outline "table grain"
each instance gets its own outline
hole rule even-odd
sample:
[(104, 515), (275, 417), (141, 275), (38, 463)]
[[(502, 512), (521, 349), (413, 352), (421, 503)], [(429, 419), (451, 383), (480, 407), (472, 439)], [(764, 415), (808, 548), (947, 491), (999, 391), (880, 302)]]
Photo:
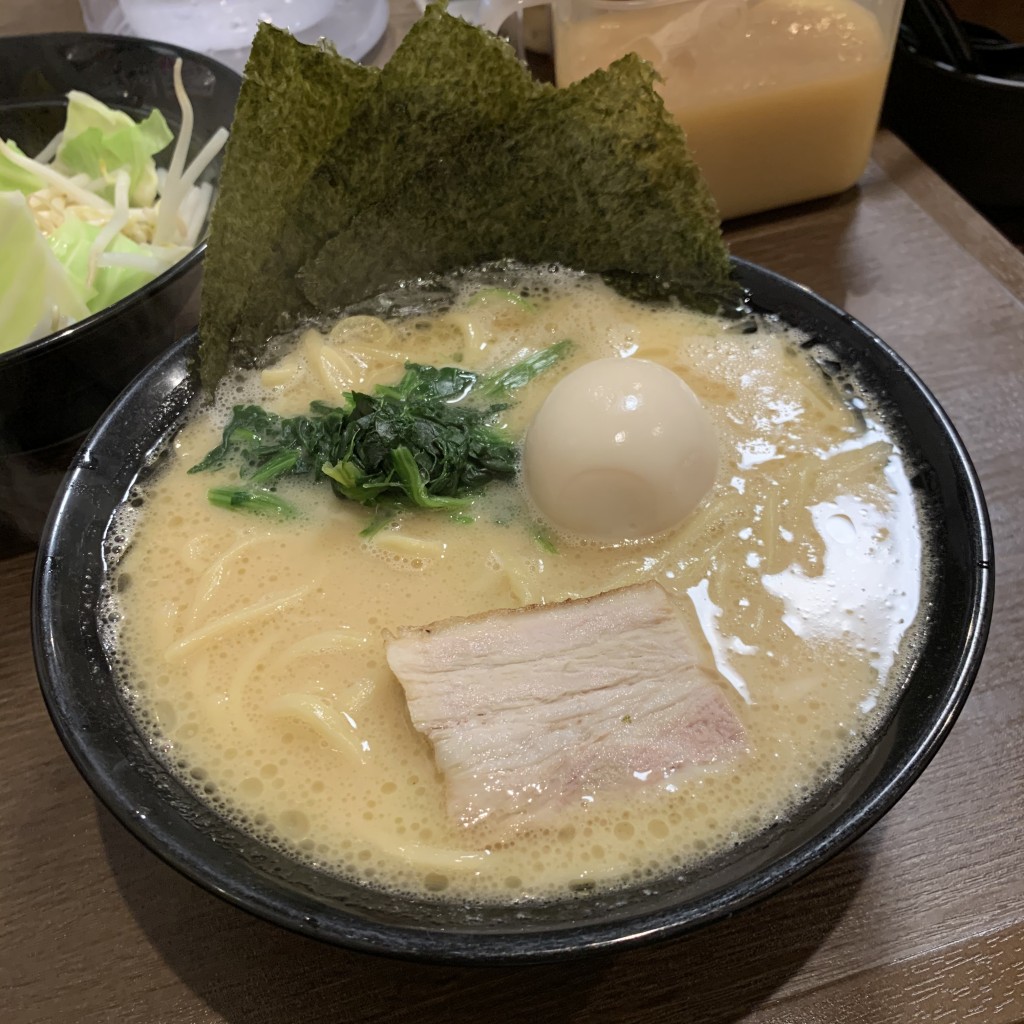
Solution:
[(570, 964), (508, 968), (450, 968), (400, 963), (326, 947), (250, 917), (180, 877), (126, 832), (94, 798), (71, 764), (50, 725), (37, 685), (30, 645), (31, 554), (0, 561), (0, 1020), (9, 1024), (142, 1024), (376, 1022), (679, 1022), (743, 1024), (1024, 1024), (1024, 702), (1018, 649), (1024, 630), (1024, 257), (893, 137), (881, 132), (860, 187), (836, 198), (733, 223), (726, 232), (733, 252), (795, 279), (862, 319), (912, 364), (955, 421), (978, 470), (989, 505), (996, 548), (996, 607), (988, 649), (975, 687), (949, 738), (915, 786), (879, 824), (828, 864), (756, 907), (687, 937), (648, 948)]

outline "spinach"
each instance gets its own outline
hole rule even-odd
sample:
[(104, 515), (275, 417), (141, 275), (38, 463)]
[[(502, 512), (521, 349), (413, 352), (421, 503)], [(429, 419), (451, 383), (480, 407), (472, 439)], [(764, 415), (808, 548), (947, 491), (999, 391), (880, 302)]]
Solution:
[(242, 488), (221, 487), (208, 490), (208, 500), (214, 505), (219, 507), (249, 512), (254, 514), (267, 515), (280, 519), (293, 518), (297, 513), (295, 507), (269, 490), (249, 490)]
[(508, 393), (524, 386), (560, 360), (572, 347), (572, 342), (566, 339), (536, 353), (511, 367), (484, 378), (480, 382), (482, 392), (489, 396), (497, 396)]
[(236, 462), (244, 488), (218, 487), (209, 491), (209, 501), (222, 507), (287, 518), (296, 514), (295, 508), (272, 493), (277, 482), (286, 476), (329, 481), (336, 496), (385, 512), (408, 508), (460, 510), (490, 481), (512, 479), (518, 470), (519, 446), (492, 422), (509, 405), (508, 396), (562, 359), (571, 348), (571, 341), (561, 341), (496, 374), (481, 375), (459, 367), (436, 367), (407, 362), (403, 377), (395, 384), (377, 386), (372, 394), (350, 391), (341, 407), (314, 400), (307, 415), (282, 417), (254, 405), (237, 405), (223, 433), (221, 443), (188, 471), (194, 473), (222, 468), (230, 461)]

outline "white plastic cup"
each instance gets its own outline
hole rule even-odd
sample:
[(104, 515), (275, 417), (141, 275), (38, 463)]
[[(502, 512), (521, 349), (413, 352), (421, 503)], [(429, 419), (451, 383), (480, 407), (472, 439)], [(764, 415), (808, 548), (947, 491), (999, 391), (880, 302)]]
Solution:
[(317, 24), (330, 14), (336, 0), (120, 0), (120, 6), (133, 34), (145, 38), (157, 39), (206, 52), (248, 48), (260, 22), (265, 21), (297, 33)]

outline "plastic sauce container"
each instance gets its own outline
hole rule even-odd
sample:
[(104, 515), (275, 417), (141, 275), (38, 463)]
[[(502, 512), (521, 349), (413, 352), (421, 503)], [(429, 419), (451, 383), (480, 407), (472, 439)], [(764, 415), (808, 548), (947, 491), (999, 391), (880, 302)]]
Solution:
[[(552, 8), (556, 84), (566, 85), (632, 51), (651, 62), (663, 78), (658, 87), (668, 109), (681, 125), (725, 219), (838, 193), (854, 184), (865, 169), (877, 124), (904, 0), (554, 0)], [(490, 28), (496, 17), (533, 4), (532, 0), (481, 0), (479, 20)]]

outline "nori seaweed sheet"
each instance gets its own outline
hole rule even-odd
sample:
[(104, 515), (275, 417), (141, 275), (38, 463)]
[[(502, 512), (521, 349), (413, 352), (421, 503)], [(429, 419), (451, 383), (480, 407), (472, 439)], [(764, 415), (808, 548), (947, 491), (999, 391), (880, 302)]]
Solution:
[(705, 311), (733, 307), (739, 302), (714, 204), (677, 125), (654, 90), (655, 70), (632, 54), (562, 90), (535, 80), (504, 41), (447, 13), (441, 3), (428, 7), (383, 69), (364, 67), (339, 57), (328, 44), (306, 47), (281, 30), (261, 24), (246, 70), (212, 221), (201, 308), (200, 374), (204, 387), (211, 390), (231, 365), (257, 362), (270, 337), (309, 317), (333, 312), (402, 282), (505, 258), (602, 274), (616, 287), (642, 297), (672, 297)]

